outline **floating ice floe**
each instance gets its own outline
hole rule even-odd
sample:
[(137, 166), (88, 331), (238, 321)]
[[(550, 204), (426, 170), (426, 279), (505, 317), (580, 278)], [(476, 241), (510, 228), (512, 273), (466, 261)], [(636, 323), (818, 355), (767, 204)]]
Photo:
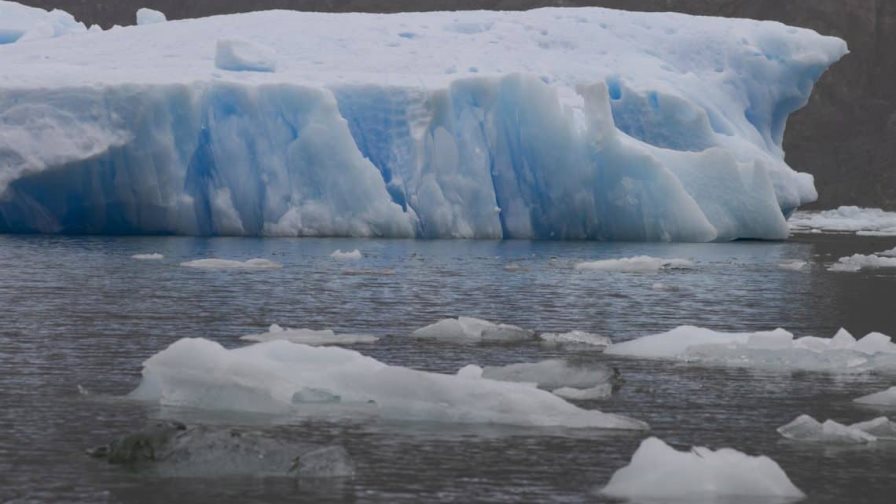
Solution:
[(801, 260), (792, 260), (794, 261), (789, 261), (777, 264), (779, 268), (789, 270), (796, 271), (800, 271), (804, 269), (808, 265), (807, 261)]
[(412, 421), (503, 424), (525, 426), (550, 426), (576, 428), (647, 429), (647, 424), (627, 417), (579, 408), (552, 394), (529, 385), (456, 375), (445, 375), (388, 365), (354, 351), (336, 347), (315, 347), (282, 341), (272, 341), (229, 350), (217, 343), (203, 339), (182, 339), (144, 362), (141, 383), (130, 395), (134, 398), (171, 406), (293, 415), (312, 414), (308, 409), (325, 408), (332, 414), (345, 407), (355, 417), (359, 410), (388, 419)]
[(868, 255), (862, 254), (853, 254), (855, 255), (840, 258), (837, 263), (835, 263), (828, 268), (829, 271), (838, 272), (856, 272), (867, 269), (896, 268), (896, 257), (893, 256), (893, 251), (889, 250), (881, 253)]
[(896, 236), (896, 212), (889, 212), (874, 208), (862, 208), (854, 206), (842, 206), (836, 209), (817, 212), (797, 211), (790, 217), (789, 222), (791, 230), (796, 233), (819, 232), (848, 233), (871, 236)]
[(136, 22), (138, 26), (162, 23), (167, 21), (166, 15), (160, 11), (147, 8), (139, 8), (136, 13)]
[(537, 384), (542, 389), (553, 390), (563, 387), (572, 387), (582, 389), (610, 383), (615, 377), (614, 371), (604, 366), (585, 366), (571, 365), (568, 361), (561, 359), (551, 359), (533, 363), (522, 363), (503, 366), (489, 366), (482, 369), (482, 378), (495, 380)]
[(262, 342), (280, 340), (315, 346), (322, 345), (349, 345), (361, 343), (374, 343), (380, 339), (372, 335), (356, 334), (338, 334), (331, 330), (315, 330), (302, 328), (296, 329), (284, 328), (276, 324), (272, 324), (266, 333), (243, 335), (240, 339), (249, 341)]
[(43, 9), (26, 6), (16, 2), (0, 0), (0, 45), (17, 42), (50, 38), (76, 33), (82, 33), (87, 31), (86, 25), (77, 21), (70, 13), (57, 9), (47, 11)]
[(566, 333), (542, 333), (538, 334), (538, 338), (546, 345), (564, 346), (575, 347), (584, 349), (603, 350), (610, 346), (612, 342), (609, 337), (582, 331), (574, 330)]
[(768, 369), (840, 372), (856, 372), (875, 371), (896, 373), (896, 346), (889, 337), (880, 333), (870, 333), (858, 341), (842, 328), (833, 338), (822, 338), (811, 336), (796, 338), (788, 331), (779, 328), (773, 331), (746, 333), (724, 333), (692, 326), (682, 326), (665, 333), (646, 336), (629, 341), (615, 344), (607, 349), (605, 353), (636, 357), (670, 359), (703, 364), (764, 368)]
[(411, 335), (418, 338), (460, 343), (507, 343), (533, 340), (535, 336), (534, 331), (507, 324), (497, 324), (480, 319), (468, 317), (453, 318), (443, 319), (431, 325), (415, 330)]
[(784, 239), (790, 234), (785, 215), (818, 197), (810, 174), (794, 172), (785, 162), (782, 142), (788, 116), (807, 103), (815, 81), (848, 50), (844, 40), (773, 22), (587, 8), (549, 8), (518, 12), (434, 12), (381, 15), (267, 11), (184, 20), (0, 47), (3, 74), (0, 96), (0, 232), (237, 235), (717, 241), (741, 238)]
[(601, 490), (602, 494), (618, 498), (672, 500), (684, 502), (725, 497), (801, 498), (806, 496), (791, 481), (786, 474), (775, 461), (765, 456), (751, 456), (730, 448), (723, 448), (715, 451), (702, 447), (695, 447), (688, 451), (678, 451), (654, 436), (643, 441), (633, 456), (629, 465), (615, 472), (607, 485)]
[(281, 263), (259, 258), (255, 258), (244, 261), (217, 259), (201, 259), (181, 263), (181, 266), (202, 269), (225, 269), (248, 270), (278, 269), (282, 267)]
[(159, 260), (164, 259), (165, 255), (158, 253), (148, 253), (146, 254), (136, 254), (131, 256), (132, 259), (139, 260)]
[(261, 72), (275, 72), (277, 64), (276, 59), (276, 51), (269, 47), (250, 40), (234, 38), (218, 39), (215, 61), (215, 65), (218, 69), (230, 71)]
[(637, 256), (629, 258), (599, 260), (586, 262), (581, 262), (575, 265), (575, 269), (579, 270), (594, 271), (616, 272), (639, 273), (646, 273), (657, 272), (661, 270), (678, 269), (688, 269), (694, 266), (694, 262), (683, 259), (674, 259), (656, 258), (648, 256)]
[(552, 393), (565, 399), (574, 400), (597, 400), (606, 399), (612, 396), (612, 385), (608, 383), (604, 383), (587, 388), (563, 387), (552, 390)]
[(785, 438), (797, 441), (817, 442), (835, 444), (861, 444), (875, 442), (879, 439), (891, 439), (896, 438), (896, 426), (885, 417), (876, 418), (870, 421), (857, 423), (847, 426), (831, 420), (821, 423), (808, 415), (802, 415), (776, 430)]
[(886, 390), (860, 397), (854, 400), (854, 402), (862, 404), (880, 406), (896, 407), (896, 385)]
[(340, 249), (338, 249), (329, 255), (331, 258), (339, 260), (358, 260), (363, 257), (362, 253), (357, 249), (350, 251), (344, 252)]

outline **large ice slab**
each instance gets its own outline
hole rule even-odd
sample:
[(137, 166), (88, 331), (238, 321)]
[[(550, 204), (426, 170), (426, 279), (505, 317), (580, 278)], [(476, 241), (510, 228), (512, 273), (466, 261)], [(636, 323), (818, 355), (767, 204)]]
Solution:
[[(806, 104), (815, 80), (847, 51), (844, 41), (776, 23), (587, 8), (514, 12), (453, 12), (382, 15), (270, 11), (137, 26), (62, 40), (39, 41), (0, 50), (0, 66), (17, 69), (0, 78), (0, 232), (159, 233), (230, 235), (603, 239), (699, 241), (787, 237), (786, 214), (817, 197), (811, 175), (793, 172), (783, 161), (782, 139), (788, 114)], [(233, 36), (270, 51), (234, 51)], [(231, 57), (216, 68), (216, 49)], [(276, 72), (225, 70), (272, 69), (276, 53)]]
[(131, 397), (171, 406), (181, 406), (206, 409), (300, 415), (325, 404), (333, 408), (346, 407), (353, 417), (360, 412), (395, 420), (412, 421), (503, 424), (540, 427), (549, 426), (576, 428), (645, 429), (647, 425), (631, 418), (579, 408), (550, 393), (529, 385), (454, 375), (446, 375), (387, 365), (354, 351), (335, 347), (314, 347), (282, 341), (271, 341), (229, 350), (214, 342), (203, 339), (182, 339), (144, 362), (142, 382)]
[(86, 25), (77, 21), (70, 13), (57, 9), (47, 11), (43, 9), (26, 6), (13, 1), (0, 0), (0, 45), (39, 39), (56, 37), (73, 33), (87, 32)]
[(645, 336), (613, 345), (605, 351), (609, 354), (646, 358), (672, 359), (701, 364), (763, 368), (767, 369), (821, 371), (840, 373), (854, 373), (872, 371), (896, 373), (896, 346), (889, 336), (879, 333), (871, 333), (858, 340), (842, 328), (832, 339), (809, 336), (797, 338), (791, 333), (780, 328), (773, 331), (745, 333), (725, 333), (692, 326), (682, 326), (665, 333)]
[(600, 492), (606, 495), (621, 498), (670, 500), (688, 502), (708, 500), (727, 497), (803, 498), (804, 494), (795, 486), (777, 463), (767, 456), (751, 456), (730, 448), (723, 448), (715, 451), (702, 447), (695, 447), (688, 451), (678, 451), (657, 438), (652, 437), (643, 441), (627, 466), (615, 472), (610, 481)]
[(860, 397), (854, 400), (854, 402), (862, 404), (878, 406), (896, 407), (896, 385), (886, 390)]

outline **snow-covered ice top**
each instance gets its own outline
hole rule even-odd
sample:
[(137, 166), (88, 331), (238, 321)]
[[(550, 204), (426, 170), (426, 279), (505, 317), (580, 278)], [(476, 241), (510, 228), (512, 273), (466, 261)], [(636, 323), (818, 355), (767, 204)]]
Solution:
[(56, 37), (68, 34), (88, 31), (84, 24), (79, 22), (69, 13), (58, 9), (47, 11), (43, 9), (26, 6), (13, 1), (0, 0), (0, 45), (14, 42)]
[(285, 328), (277, 324), (272, 324), (265, 333), (245, 335), (239, 339), (250, 341), (261, 342), (281, 340), (313, 346), (322, 345), (348, 345), (362, 343), (375, 343), (379, 338), (371, 335), (359, 334), (338, 334), (329, 329), (317, 330), (302, 328), (297, 329)]
[(207, 409), (297, 415), (306, 413), (310, 404), (331, 406), (330, 414), (340, 407), (349, 407), (348, 413), (365, 412), (392, 420), (412, 421), (504, 424), (526, 426), (551, 426), (575, 428), (646, 429), (647, 424), (626, 417), (579, 408), (550, 393), (528, 385), (455, 375), (440, 374), (387, 365), (357, 352), (336, 347), (315, 347), (283, 341), (271, 341), (229, 350), (214, 342), (203, 339), (182, 339), (144, 362), (141, 383), (131, 394), (132, 398), (168, 405)]
[(875, 208), (864, 208), (853, 206), (842, 206), (837, 209), (811, 212), (807, 211), (799, 211), (794, 213), (789, 220), (791, 230), (796, 233), (818, 233), (822, 232), (847, 233), (870, 236), (896, 236), (896, 212), (889, 212)]
[(777, 463), (767, 456), (751, 456), (730, 448), (723, 448), (715, 451), (702, 447), (695, 447), (688, 451), (678, 451), (658, 438), (652, 437), (643, 441), (627, 466), (615, 472), (610, 481), (601, 491), (605, 495), (622, 498), (672, 500), (688, 502), (698, 499), (709, 499), (721, 497), (758, 497), (801, 498), (805, 495), (795, 486)]
[(606, 353), (633, 357), (671, 359), (696, 363), (785, 370), (807, 370), (850, 373), (873, 371), (896, 373), (896, 346), (889, 336), (879, 333), (871, 333), (858, 340), (842, 328), (832, 339), (809, 336), (797, 338), (791, 333), (782, 329), (749, 333), (725, 333), (692, 326), (682, 326), (668, 332), (641, 337), (630, 341), (615, 344), (607, 349)]
[[(0, 231), (308, 236), (359, 236), (710, 241), (740, 238), (784, 239), (789, 233), (784, 215), (817, 197), (811, 175), (796, 173), (785, 164), (781, 147), (787, 116), (806, 103), (815, 80), (847, 50), (842, 40), (777, 23), (588, 8), (554, 8), (520, 12), (446, 12), (381, 15), (267, 11), (138, 26), (0, 50), (0, 65), (17, 70), (0, 75), (0, 226)], [(262, 51), (235, 51), (234, 35)], [(86, 176), (102, 183), (79, 183)]]

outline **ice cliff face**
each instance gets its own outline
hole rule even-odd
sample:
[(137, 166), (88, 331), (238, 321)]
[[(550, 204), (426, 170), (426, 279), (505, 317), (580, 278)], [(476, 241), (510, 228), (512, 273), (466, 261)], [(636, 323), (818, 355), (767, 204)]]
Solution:
[[(236, 234), (240, 235), (599, 239), (708, 241), (741, 238), (784, 238), (788, 233), (784, 215), (816, 197), (811, 176), (794, 172), (784, 163), (781, 145), (787, 116), (806, 102), (816, 79), (847, 50), (843, 41), (774, 23), (591, 9), (544, 9), (526, 12), (415, 13), (394, 15), (322, 14), (275, 11), (155, 24), (0, 47), (0, 65), (17, 70), (0, 75), (0, 232)], [(223, 39), (227, 48), (242, 39), (264, 49), (268, 72), (214, 64)]]

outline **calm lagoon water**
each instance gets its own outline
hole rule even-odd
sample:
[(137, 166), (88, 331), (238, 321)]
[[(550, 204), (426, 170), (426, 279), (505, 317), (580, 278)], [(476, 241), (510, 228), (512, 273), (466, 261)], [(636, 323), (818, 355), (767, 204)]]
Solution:
[[(468, 315), (543, 331), (576, 329), (603, 334), (620, 341), (686, 324), (741, 331), (783, 327), (799, 335), (831, 336), (841, 326), (860, 336), (872, 330), (896, 336), (896, 272), (829, 273), (825, 267), (841, 256), (891, 249), (896, 240), (822, 235), (775, 243), (747, 242), (708, 245), (505, 241), (439, 241), (145, 237), (140, 238), (0, 236), (0, 502), (236, 502), (607, 501), (594, 493), (628, 460), (646, 434), (433, 424), (399, 424), (366, 420), (271, 422), (259, 417), (168, 410), (120, 399), (139, 383), (141, 362), (182, 337), (205, 337), (234, 348), (242, 335), (261, 332), (270, 324), (382, 335), (380, 342), (352, 347), (387, 363), (450, 374), (466, 364), (494, 365), (562, 357), (597, 360), (618, 367), (627, 383), (609, 400), (580, 403), (585, 407), (620, 413), (650, 422), (653, 434), (676, 446), (730, 447), (775, 458), (811, 502), (892, 502), (896, 491), (896, 442), (855, 448), (836, 448), (783, 441), (774, 429), (802, 413), (849, 422), (895, 413), (859, 407), (852, 399), (896, 384), (896, 377), (872, 375), (846, 377), (820, 373), (781, 373), (686, 366), (681, 364), (587, 355), (533, 345), (484, 346), (423, 343), (409, 338), (410, 331), (444, 317)], [(282, 438), (344, 445), (356, 461), (358, 476), (351, 480), (310, 483), (281, 478), (165, 478), (132, 471), (87, 457), (83, 450), (136, 430), (155, 417), (228, 427), (246, 425)], [(577, 261), (643, 255), (692, 259), (697, 267), (648, 275), (575, 271)], [(283, 263), (282, 269), (258, 271), (208, 271), (181, 267), (180, 262), (209, 257), (243, 260), (258, 257)], [(336, 261), (328, 254), (358, 248), (365, 256), (359, 261)], [(778, 264), (793, 259), (811, 263), (803, 272), (781, 269)], [(130, 255), (156, 252), (166, 255), (161, 261), (137, 261)], [(81, 396), (78, 384), (93, 392)]]

